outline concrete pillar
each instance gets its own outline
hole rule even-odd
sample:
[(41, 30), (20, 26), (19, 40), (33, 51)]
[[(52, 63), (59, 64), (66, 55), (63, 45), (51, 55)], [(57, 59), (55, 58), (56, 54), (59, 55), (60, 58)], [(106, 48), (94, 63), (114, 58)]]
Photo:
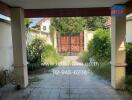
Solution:
[(26, 38), (25, 32), (24, 21), (24, 9), (20, 8), (11, 8), (11, 18), (12, 34), (13, 48), (14, 64), (14, 68), (15, 76), (16, 84), (22, 87), (23, 88), (24, 88), (28, 85), (28, 81), (27, 66), (26, 50), (26, 40), (25, 42)]
[(113, 88), (118, 89), (124, 89), (125, 87), (125, 65), (126, 67), (125, 58), (126, 54), (125, 53), (125, 42), (126, 26), (126, 16), (120, 16), (118, 17), (112, 16), (112, 35), (111, 39), (112, 37), (111, 45), (112, 43), (111, 50), (111, 84)]

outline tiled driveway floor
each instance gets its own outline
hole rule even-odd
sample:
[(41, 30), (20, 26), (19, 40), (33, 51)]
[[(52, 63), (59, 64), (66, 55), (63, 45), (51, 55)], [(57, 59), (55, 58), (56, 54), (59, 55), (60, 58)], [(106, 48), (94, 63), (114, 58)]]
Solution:
[[(25, 90), (17, 91), (13, 90), (11, 86), (4, 87), (0, 92), (1, 92), (1, 100), (132, 100), (132, 97), (125, 91), (116, 91), (110, 86), (109, 82), (105, 82), (105, 81), (100, 79), (91, 73), (89, 72), (86, 74), (81, 74), (79, 75), (71, 73), (70, 74), (62, 73), (57, 74), (49, 73), (41, 75), (38, 76), (42, 79), (42, 80), (30, 86), (26, 89)], [(61, 67), (61, 66), (57, 68), (54, 70), (72, 71), (72, 72), (76, 70), (77, 71), (79, 70), (86, 71), (85, 67), (83, 66), (77, 66)]]

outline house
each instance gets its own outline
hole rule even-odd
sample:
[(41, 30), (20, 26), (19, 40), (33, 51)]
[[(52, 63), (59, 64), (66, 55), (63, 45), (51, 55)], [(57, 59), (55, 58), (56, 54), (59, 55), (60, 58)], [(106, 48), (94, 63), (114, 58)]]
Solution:
[(27, 34), (27, 42), (30, 43), (31, 43), (32, 39), (36, 36), (39, 36), (45, 39), (46, 43), (52, 45), (52, 38), (50, 34), (50, 26), (51, 22), (50, 24), (50, 18), (43, 18), (39, 20), (39, 21), (33, 26), (37, 28), (31, 28), (31, 32), (30, 30), (29, 34)]

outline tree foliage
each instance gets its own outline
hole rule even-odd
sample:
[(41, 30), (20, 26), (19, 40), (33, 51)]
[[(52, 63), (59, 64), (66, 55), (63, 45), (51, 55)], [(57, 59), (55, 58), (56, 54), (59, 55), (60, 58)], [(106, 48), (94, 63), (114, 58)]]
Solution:
[(26, 18), (25, 17), (24, 22), (26, 29), (29, 29), (32, 22), (33, 21), (29, 18)]
[(52, 18), (52, 22), (51, 23), (53, 24), (51, 24), (54, 28), (55, 26), (55, 28), (58, 32), (65, 33), (79, 33), (83, 31), (84, 31), (85, 26), (86, 22), (86, 20), (84, 18), (80, 17), (55, 17), (57, 18)]
[(87, 19), (86, 24), (86, 28), (91, 31), (94, 31), (99, 28), (108, 29), (108, 26), (106, 25), (109, 18), (110, 17), (104, 16), (94, 16), (92, 17), (85, 17), (86, 21)]

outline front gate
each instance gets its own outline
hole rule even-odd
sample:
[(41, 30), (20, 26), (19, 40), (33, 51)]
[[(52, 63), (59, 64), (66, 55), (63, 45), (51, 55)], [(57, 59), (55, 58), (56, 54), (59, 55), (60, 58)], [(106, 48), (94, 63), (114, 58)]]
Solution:
[(61, 53), (71, 53), (69, 54), (74, 53), (78, 53), (84, 49), (84, 34), (82, 31), (82, 33), (74, 35), (61, 35), (59, 32), (57, 35), (57, 44), (58, 52)]

